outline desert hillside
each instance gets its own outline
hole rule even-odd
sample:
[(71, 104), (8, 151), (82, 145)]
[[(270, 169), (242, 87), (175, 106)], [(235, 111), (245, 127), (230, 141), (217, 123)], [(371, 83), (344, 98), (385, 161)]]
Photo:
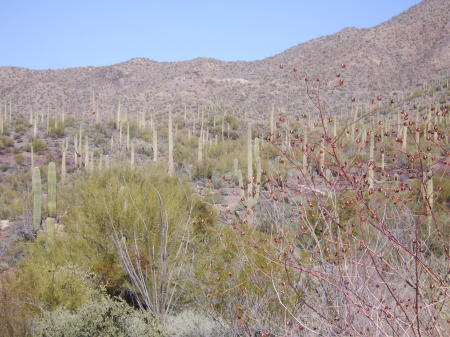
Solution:
[[(253, 62), (228, 62), (212, 59), (199, 58), (182, 62), (157, 62), (143, 58), (135, 58), (123, 63), (101, 67), (89, 67), (54, 70), (32, 70), (8, 67), (0, 68), (0, 100), (12, 101), (18, 110), (45, 109), (49, 106), (52, 112), (64, 107), (69, 113), (91, 112), (92, 90), (95, 91), (97, 109), (103, 114), (111, 113), (121, 99), (122, 106), (131, 114), (144, 110), (159, 114), (170, 103), (176, 111), (186, 104), (192, 110), (201, 105), (223, 112), (242, 111), (258, 116), (257, 111), (267, 111), (272, 104), (281, 110), (289, 112), (307, 109), (304, 96), (298, 86), (305, 76), (312, 78), (320, 77), (325, 84), (335, 80), (341, 64), (346, 64), (347, 68), (343, 77), (346, 87), (336, 92), (329, 104), (335, 106), (345, 104), (350, 96), (365, 100), (373, 95), (391, 93), (413, 88), (426, 80), (444, 77), (450, 68), (450, 0), (426, 0), (384, 23), (368, 29), (346, 28), (335, 34), (318, 38), (291, 48), (277, 55)], [(280, 63), (286, 66), (282, 71), (279, 67)], [(297, 73), (291, 73), (294, 68), (298, 69)]]

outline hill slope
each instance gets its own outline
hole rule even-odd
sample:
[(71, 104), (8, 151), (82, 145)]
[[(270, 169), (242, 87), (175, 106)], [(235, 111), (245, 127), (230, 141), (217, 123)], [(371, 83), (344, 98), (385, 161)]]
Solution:
[[(0, 100), (10, 101), (21, 110), (49, 108), (54, 111), (64, 105), (69, 113), (89, 112), (91, 108), (92, 89), (96, 90), (96, 102), (101, 113), (111, 113), (120, 99), (127, 111), (131, 114), (147, 109), (159, 112), (169, 104), (181, 107), (184, 103), (193, 108), (199, 104), (214, 105), (217, 110), (226, 111), (244, 109), (250, 113), (267, 109), (273, 104), (288, 112), (300, 110), (304, 103), (304, 95), (298, 84), (304, 76), (334, 80), (342, 62), (347, 65), (344, 75), (346, 86), (333, 95), (333, 103), (344, 102), (351, 96), (366, 98), (375, 94), (386, 94), (395, 90), (410, 89), (425, 79), (442, 76), (450, 69), (450, 0), (425, 0), (417, 5), (384, 23), (369, 29), (346, 28), (335, 34), (318, 38), (291, 48), (282, 53), (259, 61), (249, 62), (230, 62), (201, 58), (180, 62), (157, 62), (142, 58), (138, 58), (116, 65), (101, 67), (89, 67), (41, 71), (10, 67), (0, 67)], [(293, 67), (300, 69), (295, 75), (291, 71)], [(279, 64), (286, 64), (284, 70), (280, 70)]]

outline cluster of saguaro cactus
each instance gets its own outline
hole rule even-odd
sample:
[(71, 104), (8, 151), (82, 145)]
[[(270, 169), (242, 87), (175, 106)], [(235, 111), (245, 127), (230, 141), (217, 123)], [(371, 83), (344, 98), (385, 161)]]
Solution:
[[(248, 124), (247, 139), (247, 186), (245, 188), (241, 169), (237, 169), (238, 163), (236, 159), (234, 162), (234, 170), (237, 172), (239, 184), (241, 201), (247, 206), (247, 220), (250, 225), (253, 221), (253, 208), (259, 202), (262, 171), (260, 154), (259, 151), (259, 143), (256, 137), (253, 143), (252, 140), (251, 123)], [(256, 177), (254, 177), (253, 164), (253, 156), (255, 157), (256, 169)]]
[[(53, 232), (57, 213), (57, 179), (56, 164), (53, 162), (49, 162), (47, 170), (47, 205), (48, 217), (45, 223), (47, 231)], [(37, 230), (40, 229), (42, 218), (42, 184), (40, 171), (39, 167), (33, 167), (32, 184), (33, 205), (32, 216), (33, 227)]]

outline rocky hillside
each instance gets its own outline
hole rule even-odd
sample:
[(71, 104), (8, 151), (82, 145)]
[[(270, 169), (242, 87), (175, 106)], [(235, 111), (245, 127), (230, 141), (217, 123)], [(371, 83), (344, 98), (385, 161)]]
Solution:
[[(244, 110), (254, 116), (259, 112), (268, 110), (273, 103), (281, 110), (289, 112), (305, 109), (305, 95), (301, 85), (305, 76), (312, 78), (320, 77), (323, 86), (328, 86), (337, 81), (336, 74), (342, 72), (340, 79), (344, 79), (345, 86), (334, 91), (330, 101), (334, 105), (344, 104), (351, 95), (365, 100), (374, 95), (392, 93), (420, 85), (424, 79), (443, 77), (450, 69), (450, 0), (426, 0), (384, 23), (369, 29), (346, 28), (335, 34), (318, 38), (291, 48), (280, 54), (255, 62), (226, 62), (218, 60), (201, 58), (180, 62), (157, 62), (143, 58), (136, 58), (116, 65), (101, 67), (89, 67), (41, 71), (10, 67), (0, 67), (0, 100), (11, 102), (15, 111), (42, 110), (49, 108), (52, 112), (63, 107), (69, 113), (92, 113), (92, 91), (95, 91), (97, 110), (104, 115), (112, 113), (120, 99), (124, 108), (131, 114), (146, 110), (158, 113), (166, 110), (168, 104), (181, 111), (185, 103), (189, 109), (194, 109), (199, 105), (214, 107), (216, 112)], [(345, 64), (346, 68), (342, 70), (340, 64)], [(286, 65), (280, 70), (280, 64)], [(293, 68), (299, 70), (293, 74)]]

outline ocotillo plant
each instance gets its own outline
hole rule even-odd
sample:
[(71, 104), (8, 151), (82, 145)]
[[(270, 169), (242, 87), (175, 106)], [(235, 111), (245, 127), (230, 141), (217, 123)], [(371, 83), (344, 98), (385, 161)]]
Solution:
[(54, 162), (50, 162), (48, 165), (47, 176), (48, 193), (47, 202), (48, 212), (48, 216), (54, 218), (56, 217), (56, 197), (57, 199), (56, 192), (57, 177), (56, 170), (56, 166)]
[(42, 213), (42, 188), (40, 170), (37, 166), (33, 169), (32, 182), (33, 204), (33, 226), (36, 230), (40, 228)]

